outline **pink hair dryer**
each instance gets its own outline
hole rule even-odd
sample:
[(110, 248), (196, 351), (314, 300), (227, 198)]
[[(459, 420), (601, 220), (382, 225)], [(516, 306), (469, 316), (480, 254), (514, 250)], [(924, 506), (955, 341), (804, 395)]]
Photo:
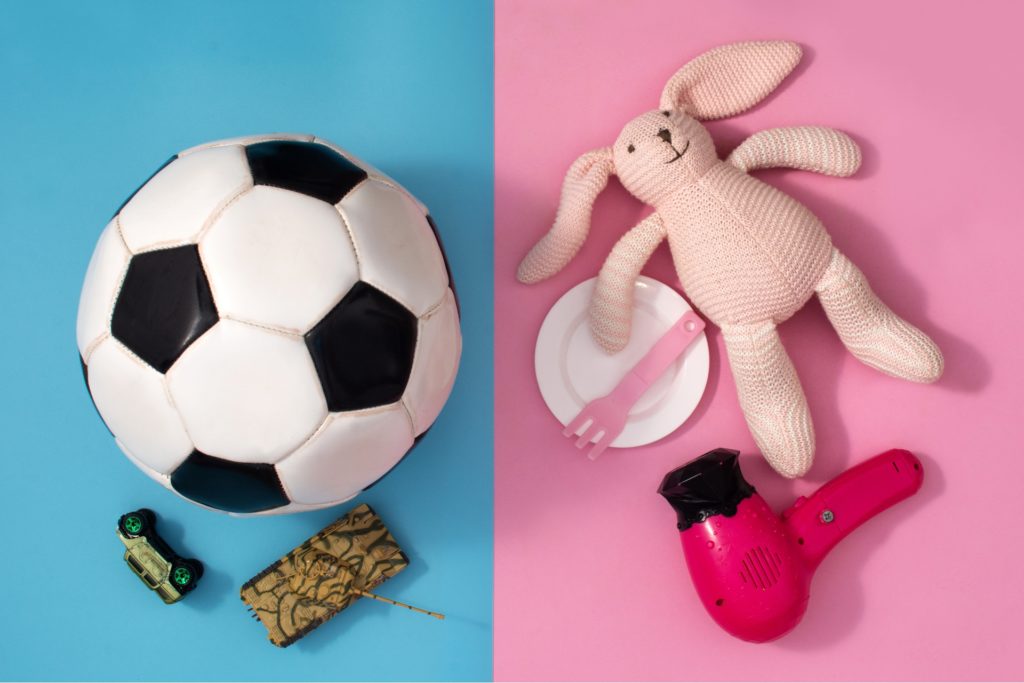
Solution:
[(677, 511), (685, 559), (700, 599), (713, 619), (731, 635), (752, 642), (766, 642), (783, 636), (796, 626), (806, 611), (812, 574), (832, 547), (867, 520), (918, 491), (924, 478), (921, 462), (907, 450), (894, 449), (863, 462), (830, 481), (807, 498), (801, 497), (778, 518), (741, 474), (737, 451), (716, 449), (667, 474), (658, 490)]

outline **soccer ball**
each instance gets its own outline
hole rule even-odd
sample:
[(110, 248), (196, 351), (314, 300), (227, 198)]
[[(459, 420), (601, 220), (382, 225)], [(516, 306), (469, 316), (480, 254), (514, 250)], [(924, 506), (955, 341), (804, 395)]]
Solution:
[(121, 450), (150, 477), (195, 504), (236, 514), (272, 514), (328, 507), (346, 501), (373, 484), (397, 464), (435, 421), (452, 388), (461, 352), (459, 311), (441, 241), (426, 208), (395, 182), (333, 144), (309, 135), (269, 135), (220, 141), (183, 151), (167, 162), (123, 204), (99, 238), (81, 290), (76, 339), (90, 396)]

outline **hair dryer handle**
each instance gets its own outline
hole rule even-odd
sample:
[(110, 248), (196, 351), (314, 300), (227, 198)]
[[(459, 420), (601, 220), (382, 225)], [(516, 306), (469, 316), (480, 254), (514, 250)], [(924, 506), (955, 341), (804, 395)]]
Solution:
[(852, 468), (824, 485), (808, 498), (801, 497), (781, 516), (803, 553), (810, 567), (814, 569), (837, 543), (862, 524), (884, 510), (916, 493), (923, 483), (923, 468), (919, 460), (910, 452), (902, 449), (893, 449), (870, 459)]

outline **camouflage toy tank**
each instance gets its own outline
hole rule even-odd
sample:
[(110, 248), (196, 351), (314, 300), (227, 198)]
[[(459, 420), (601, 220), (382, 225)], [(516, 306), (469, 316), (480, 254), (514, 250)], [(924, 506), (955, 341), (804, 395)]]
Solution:
[(258, 620), (267, 628), (270, 641), (280, 647), (287, 647), (347, 607), (358, 597), (367, 597), (443, 619), (443, 615), (423, 610), (368, 592), (407, 567), (409, 560), (376, 513), (368, 505), (362, 504), (328, 526), (242, 585), (241, 597)]

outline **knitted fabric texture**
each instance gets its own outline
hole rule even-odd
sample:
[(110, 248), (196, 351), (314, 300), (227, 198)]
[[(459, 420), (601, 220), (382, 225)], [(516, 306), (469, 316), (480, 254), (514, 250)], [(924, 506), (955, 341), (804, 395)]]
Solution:
[(794, 367), (781, 342), (775, 326), (769, 322), (749, 325), (723, 325), (722, 332), (741, 407), (754, 440), (772, 467), (787, 478), (801, 476), (812, 465), (815, 446), (815, 434), (807, 402)]
[(589, 233), (592, 207), (597, 196), (606, 186), (613, 169), (610, 150), (604, 148), (584, 155), (575, 161), (568, 172), (563, 184), (562, 197), (553, 228), (531, 251), (520, 264), (517, 275), (518, 279), (526, 284), (542, 280), (559, 271), (575, 256)]
[(616, 244), (602, 267), (589, 310), (591, 328), (595, 337), (604, 348), (623, 348), (628, 341), (632, 318), (634, 291), (634, 284), (643, 266), (666, 236), (664, 223), (657, 214), (652, 214), (622, 237)]
[(735, 149), (725, 162), (719, 159), (711, 137), (699, 120), (734, 115), (752, 106), (771, 93), (800, 60), (800, 47), (793, 43), (772, 41), (727, 45), (702, 54), (678, 71), (664, 88), (660, 110), (645, 113), (626, 124), (613, 146), (582, 155), (567, 175), (554, 227), (530, 252), (519, 267), (519, 280), (532, 283), (555, 274), (575, 255), (589, 232), (591, 206), (613, 171), (630, 193), (656, 210), (617, 242), (600, 272), (590, 308), (591, 329), (597, 342), (610, 353), (621, 350), (629, 340), (635, 279), (657, 246), (667, 238), (681, 286), (696, 308), (722, 329), (741, 407), (754, 438), (771, 465), (786, 477), (802, 476), (813, 463), (814, 431), (808, 406), (795, 370), (775, 330), (816, 294), (843, 343), (861, 362), (894, 376), (923, 383), (937, 380), (944, 367), (939, 349), (925, 334), (897, 316), (875, 295), (861, 272), (834, 247), (822, 223), (797, 200), (747, 174), (756, 169), (786, 167), (848, 177), (858, 169), (862, 157), (855, 141), (840, 131), (814, 126), (773, 129), (754, 134)]
[(746, 173), (753, 170), (786, 166), (833, 176), (845, 177), (854, 174), (861, 164), (861, 155), (858, 145), (847, 135), (837, 130), (816, 126), (801, 126), (765, 130), (755, 133), (742, 142), (727, 158), (727, 162)]
[(660, 100), (660, 109), (673, 109), (685, 105), (687, 111), (696, 118), (706, 120), (733, 116), (757, 104), (772, 92), (800, 61), (803, 52), (798, 44), (784, 41), (762, 41), (729, 44), (715, 48), (695, 58), (677, 72), (666, 84)]
[(895, 377), (923, 383), (933, 382), (941, 376), (943, 369), (943, 357), (933, 342), (922, 332), (899, 317), (881, 301), (871, 289), (863, 273), (847, 258), (837, 250), (833, 250), (830, 264), (815, 290), (830, 321), (843, 343), (853, 355), (867, 365)]
[(658, 211), (668, 225), (669, 242), (675, 266), (684, 289), (694, 304), (715, 324), (752, 324), (764, 321), (780, 322), (792, 316), (810, 298), (828, 263), (832, 248), (830, 237), (815, 216), (791, 197), (727, 164), (721, 162), (696, 182), (686, 186)]

